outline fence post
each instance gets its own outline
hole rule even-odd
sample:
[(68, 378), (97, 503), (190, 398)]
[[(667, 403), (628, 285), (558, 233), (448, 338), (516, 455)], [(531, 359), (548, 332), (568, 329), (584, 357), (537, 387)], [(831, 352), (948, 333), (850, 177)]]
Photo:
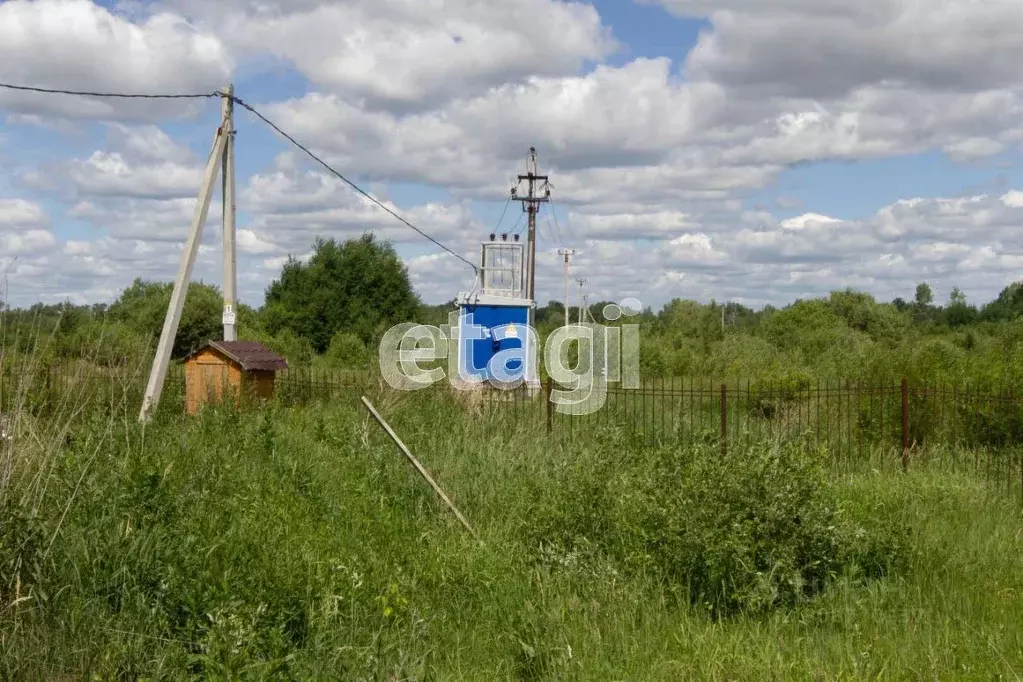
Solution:
[(903, 376), (901, 384), (901, 433), (902, 455), (902, 463), (904, 472), (908, 471), (909, 457), (909, 416), (908, 385), (908, 379)]
[(553, 388), (553, 381), (551, 377), (548, 377), (545, 383), (545, 388), (544, 392), (546, 405), (546, 425), (548, 434), (552, 433), (553, 423), (553, 403), (551, 399)]
[(727, 454), (727, 384), (722, 382), (721, 389), (721, 427), (722, 449), (722, 455)]

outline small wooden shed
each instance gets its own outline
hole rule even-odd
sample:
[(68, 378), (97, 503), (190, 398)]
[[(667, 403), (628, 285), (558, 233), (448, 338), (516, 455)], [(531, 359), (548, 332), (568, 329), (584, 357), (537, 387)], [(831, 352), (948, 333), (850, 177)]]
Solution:
[(222, 402), (227, 395), (233, 395), (235, 400), (239, 402), (253, 398), (268, 399), (274, 395), (275, 372), (288, 368), (287, 361), (260, 343), (251, 341), (213, 341), (188, 356), (185, 361), (186, 397), (186, 413), (195, 415), (203, 404)]

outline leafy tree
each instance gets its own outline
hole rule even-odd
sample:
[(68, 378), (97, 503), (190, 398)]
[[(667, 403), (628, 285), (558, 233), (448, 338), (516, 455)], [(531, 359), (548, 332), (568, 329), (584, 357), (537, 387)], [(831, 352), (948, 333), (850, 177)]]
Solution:
[(545, 306), (537, 308), (535, 318), (537, 326), (560, 326), (564, 321), (565, 308), (563, 301), (556, 301), (552, 300)]
[(435, 305), (422, 304), (417, 318), (420, 323), (438, 326), (449, 324), (449, 314), (457, 308), (457, 300), (453, 298), (443, 304)]
[(722, 337), (722, 308), (712, 301), (710, 305), (703, 305), (695, 301), (678, 299), (674, 299), (663, 307), (657, 318), (658, 322), (655, 328), (688, 338), (710, 339), (717, 340)]
[(931, 305), (933, 301), (933, 293), (930, 286), (925, 282), (917, 284), (915, 295), (915, 302), (918, 308), (924, 309)]
[(332, 239), (318, 238), (314, 244), (314, 253), (307, 264), (292, 257), (285, 263), (280, 277), (267, 288), (263, 312), (264, 326), (269, 333), (276, 334), (286, 329), (309, 341), (316, 352), (325, 353), (337, 331), (345, 330), (354, 334), (365, 344), (369, 345), (391, 325), (416, 319), (421, 304), (410, 283), (406, 268), (389, 243), (376, 240), (372, 234), (367, 233), (357, 239), (348, 240), (341, 244)]
[(954, 327), (959, 327), (973, 323), (978, 316), (978, 312), (976, 308), (967, 304), (965, 294), (960, 290), (958, 286), (954, 286), (950, 295), (949, 303), (944, 312), (945, 320), (948, 325)]
[(1023, 282), (1014, 282), (1002, 290), (997, 298), (983, 307), (980, 313), (981, 318), (986, 321), (1005, 321), (1015, 319), (1023, 313)]
[(55, 331), (58, 336), (66, 336), (71, 334), (80, 326), (86, 322), (89, 316), (85, 309), (75, 306), (70, 301), (66, 301), (58, 306), (59, 320), (57, 323)]
[(311, 365), (315, 352), (309, 341), (298, 336), (289, 329), (284, 329), (272, 336), (266, 336), (260, 340), (268, 347), (286, 358), (291, 366), (304, 367)]
[(851, 328), (866, 332), (871, 324), (876, 305), (874, 297), (866, 293), (856, 291), (850, 288), (843, 291), (831, 292), (829, 300), (835, 312), (844, 319)]
[[(159, 340), (174, 284), (147, 281), (137, 278), (109, 308), (106, 317), (109, 321), (121, 323), (138, 333), (150, 339), (154, 349)], [(172, 353), (175, 358), (182, 358), (211, 340), (222, 336), (222, 321), (223, 299), (219, 289), (212, 285), (193, 281), (189, 286)]]

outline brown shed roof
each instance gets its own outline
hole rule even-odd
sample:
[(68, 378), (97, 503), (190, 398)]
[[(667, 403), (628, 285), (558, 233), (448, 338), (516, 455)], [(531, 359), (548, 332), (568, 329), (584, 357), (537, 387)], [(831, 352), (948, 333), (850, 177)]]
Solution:
[(252, 341), (212, 341), (207, 346), (188, 357), (191, 357), (205, 348), (210, 348), (219, 352), (242, 367), (242, 371), (261, 370), (280, 370), (287, 369), (288, 365), (286, 359), (259, 343)]

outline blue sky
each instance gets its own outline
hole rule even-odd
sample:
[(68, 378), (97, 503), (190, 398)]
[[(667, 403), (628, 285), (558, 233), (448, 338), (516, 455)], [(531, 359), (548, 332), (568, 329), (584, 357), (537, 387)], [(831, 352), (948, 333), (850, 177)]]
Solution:
[[(9, 0), (0, 5), (0, 81), (48, 87), (133, 92), (207, 92), (230, 80), (238, 93), (366, 189), (392, 203), (420, 227), (471, 259), (502, 213), (511, 177), (522, 171), (528, 146), (537, 146), (541, 170), (552, 175), (559, 232), (540, 217), (537, 278), (540, 302), (562, 295), (557, 247), (576, 248), (572, 275), (585, 277), (592, 299), (635, 296), (655, 308), (674, 297), (777, 304), (853, 285), (883, 299), (910, 294), (917, 281), (930, 281), (940, 299), (956, 284), (977, 302), (990, 299), (1019, 273), (1023, 258), (1020, 146), (1023, 141), (1023, 90), (1011, 64), (1023, 57), (1022, 10), (946, 0), (927, 11), (908, 0), (871, 0), (836, 11), (829, 3), (680, 0), (526, 0), (428, 12), (397, 0), (354, 0), (348, 3), (171, 0), (141, 3), (81, 0)], [(0, 92), (0, 257), (6, 264), (11, 301), (110, 300), (136, 276), (168, 280), (173, 277), (220, 105), (212, 100), (188, 116), (172, 102), (129, 103)], [(472, 285), (472, 272), (326, 175), (245, 111), (238, 110), (239, 284), (243, 299), (257, 306), (286, 254), (303, 255), (317, 236), (349, 238), (369, 229), (395, 242), (423, 299), (437, 303)], [(219, 283), (219, 195), (215, 197), (195, 277)], [(1007, 35), (978, 48), (977, 34), (1002, 26)], [(521, 214), (512, 204), (501, 226), (509, 230)]]

